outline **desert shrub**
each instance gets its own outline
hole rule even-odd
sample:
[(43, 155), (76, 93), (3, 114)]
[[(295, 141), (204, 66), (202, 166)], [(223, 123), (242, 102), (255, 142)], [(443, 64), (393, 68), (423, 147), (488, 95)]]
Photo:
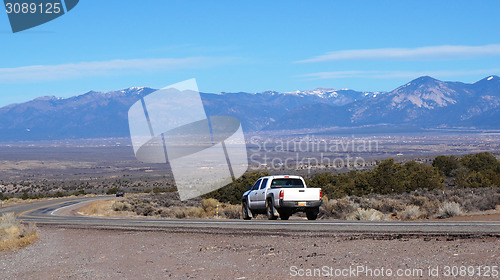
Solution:
[[(126, 206), (125, 209), (130, 208), (139, 215), (152, 216), (158, 216), (166, 218), (188, 219), (191, 218), (212, 218), (216, 217), (216, 209), (219, 202), (213, 199), (203, 199), (199, 206), (187, 205), (185, 204), (181, 206), (171, 206), (167, 207), (161, 206), (149, 200), (146, 202), (136, 199)], [(239, 205), (223, 204), (219, 204), (219, 217), (222, 217), (232, 219), (240, 219), (241, 206)], [(123, 207), (117, 203), (118, 208)]]
[(467, 194), (462, 198), (462, 203), (460, 203), (466, 211), (484, 211), (494, 209), (500, 204), (500, 193), (490, 193), (486, 195), (475, 194), (471, 192)]
[(174, 213), (174, 216), (179, 219), (188, 218), (200, 218), (204, 217), (204, 212), (202, 208), (200, 207), (185, 207), (177, 209)]
[(341, 199), (330, 199), (326, 196), (322, 197), (323, 202), (320, 207), (319, 216), (322, 218), (328, 218), (332, 217), (338, 219), (345, 219), (345, 217), (354, 211), (358, 206), (353, 203), (348, 197)]
[(106, 193), (107, 195), (116, 194), (119, 190), (120, 192), (120, 188), (116, 187), (112, 187), (112, 188), (107, 189)]
[(5, 193), (0, 189), (0, 200), (2, 200), (2, 201), (11, 199), (11, 197)]
[(427, 203), (429, 202), (429, 198), (425, 197), (426, 196), (416, 195), (410, 195), (410, 203), (417, 206), (422, 206)]
[(161, 217), (166, 218), (172, 217), (174, 216), (173, 213), (174, 212), (172, 208), (168, 208), (160, 207), (154, 213), (154, 215), (157, 215)]
[(460, 159), (460, 163), (465, 167), (473, 171), (479, 172), (482, 171), (493, 170), (496, 172), (500, 172), (499, 167), (499, 163), (495, 157), (491, 154), (486, 152), (481, 152), (483, 153), (479, 153), (472, 155), (466, 155)]
[(495, 209), (495, 205), (500, 204), (500, 188), (494, 187), (488, 188), (469, 188), (465, 189), (459, 188), (448, 190), (440, 192), (430, 193), (429, 195), (439, 200), (441, 203), (453, 201), (461, 205), (463, 210), (471, 211)]
[(32, 199), (41, 199), (46, 197), (46, 195), (42, 193), (36, 193), (38, 194), (34, 194), (29, 197)]
[(452, 172), (457, 169), (461, 166), (461, 164), (459, 160), (456, 156), (452, 155), (453, 156), (437, 156), (433, 161), (432, 166), (436, 167), (439, 170), (446, 176), (452, 176)]
[(115, 211), (128, 211), (132, 209), (132, 208), (131, 204), (126, 201), (117, 201), (112, 205), (112, 209)]
[(439, 209), (439, 218), (448, 218), (456, 216), (462, 215), (462, 210), (459, 204), (455, 202), (445, 202)]
[(353, 220), (372, 221), (376, 221), (383, 220), (384, 218), (384, 214), (374, 209), (368, 209), (358, 208), (352, 213), (347, 217), (347, 220)]
[(18, 198), (25, 200), (29, 199), (30, 197), (28, 193), (29, 192), (25, 192)]
[(330, 203), (330, 201), (327, 196), (323, 196), (322, 200), (323, 202), (321, 206), (320, 205), (319, 216), (322, 218), (328, 218), (332, 217), (333, 213), (333, 203)]
[(401, 219), (404, 220), (412, 220), (417, 219), (422, 217), (424, 213), (421, 211), (419, 206), (413, 205), (408, 205), (403, 211), (399, 212), (397, 216)]
[(154, 216), (158, 216), (166, 218), (171, 218), (175, 217), (174, 212), (179, 208), (173, 208), (157, 207), (159, 208), (155, 208), (155, 211), (151, 214)]
[(201, 204), (203, 211), (210, 215), (211, 214), (215, 214), (215, 211), (219, 204), (219, 200), (218, 202), (217, 200), (212, 198), (207, 198), (209, 199), (202, 199)]
[(386, 214), (393, 213), (403, 210), (406, 206), (405, 200), (400, 198), (396, 198), (390, 197), (386, 195), (377, 195), (365, 199), (359, 198), (353, 198), (353, 200), (359, 204), (361, 208), (365, 208), (367, 209), (372, 208), (376, 210)]
[(424, 203), (420, 208), (423, 212), (427, 214), (428, 217), (430, 217), (436, 214), (439, 210), (440, 204), (439, 200), (435, 199), (430, 199)]
[(331, 200), (326, 200), (328, 201), (323, 200), (323, 204), (325, 204), (322, 209), (320, 206), (320, 213), (326, 217), (332, 217), (338, 219), (344, 219), (353, 212), (357, 209), (358, 205), (352, 202), (348, 197), (344, 197), (346, 198)]
[(155, 208), (151, 205), (143, 205), (145, 206), (139, 206), (134, 208), (136, 209), (133, 209), (136, 214), (144, 216), (151, 216), (155, 210)]
[(397, 176), (398, 172), (401, 167), (399, 163), (395, 163), (393, 158), (382, 161), (373, 171), (373, 174), (371, 179), (373, 188), (373, 192), (383, 194), (398, 192), (402, 191), (402, 187), (400, 185), (400, 180)]
[(496, 187), (500, 187), (500, 170), (495, 172), (494, 170), (488, 170), (482, 173), (491, 183), (491, 186)]
[(181, 219), (186, 218), (188, 217), (187, 212), (185, 209), (178, 209), (174, 211), (174, 214), (173, 212), (175, 218)]
[(186, 213), (185, 209), (179, 209), (175, 210), (173, 214), (174, 214), (174, 217), (180, 219), (187, 218), (187, 211)]
[(52, 197), (54, 197), (58, 198), (67, 196), (68, 194), (64, 192), (58, 191), (56, 192), (53, 194), (52, 193)]
[(346, 174), (335, 175), (331, 173), (324, 173), (315, 175), (308, 179), (307, 183), (309, 187), (318, 187), (322, 188), (324, 194), (331, 198), (338, 198), (346, 196), (363, 196), (371, 194), (387, 194), (409, 192), (420, 188), (429, 189), (440, 189), (444, 187), (444, 181), (437, 168), (412, 161), (403, 164), (397, 163), (392, 159), (383, 160), (373, 171), (357, 172), (359, 171), (351, 171)]
[(151, 193), (147, 195), (139, 196), (135, 196), (131, 198), (126, 199), (133, 205), (144, 205), (148, 204), (155, 205), (158, 207), (170, 207), (179, 206), (179, 207), (186, 206), (201, 206), (201, 199), (197, 198), (184, 201), (181, 201), (177, 192), (167, 192), (158, 194)]
[(165, 193), (175, 191), (175, 189), (171, 187), (154, 187), (152, 191), (155, 194)]
[(430, 190), (438, 188), (439, 189), (444, 187), (443, 181), (444, 181), (440, 174), (438, 169), (434, 167), (427, 165), (416, 163), (414, 160), (409, 162), (405, 163), (397, 173), (396, 175), (399, 181), (396, 185), (396, 192), (410, 192), (416, 190), (420, 188)]
[(475, 188), (496, 186), (497, 187), (499, 186), (497, 182), (498, 178), (500, 175), (490, 170), (486, 172), (482, 172), (472, 171), (466, 168), (460, 168), (455, 171), (454, 175), (454, 179), (453, 181), (456, 186), (462, 188)]
[(76, 196), (84, 195), (86, 194), (84, 190), (83, 189), (81, 190), (75, 191), (72, 193), (70, 194)]
[(454, 194), (450, 196), (447, 199), (448, 202), (454, 202), (460, 204), (462, 202), (462, 198), (457, 196), (457, 195)]
[(222, 210), (223, 216), (229, 219), (240, 219), (241, 217), (241, 206), (239, 205), (225, 205), (225, 206)]
[(307, 180), (306, 181), (307, 186), (313, 188), (322, 188), (323, 194), (331, 198), (339, 198), (344, 197), (350, 195), (355, 195), (354, 193), (356, 190), (356, 195), (360, 195), (360, 192), (363, 192), (361, 188), (357, 189), (355, 185), (358, 172), (353, 171), (347, 174), (343, 174), (335, 175), (331, 173), (324, 173), (318, 174)]

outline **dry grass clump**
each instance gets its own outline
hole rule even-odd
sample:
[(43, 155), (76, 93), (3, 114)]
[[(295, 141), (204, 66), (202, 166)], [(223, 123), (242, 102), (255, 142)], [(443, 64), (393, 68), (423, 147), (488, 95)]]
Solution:
[(125, 201), (115, 201), (113, 205), (112, 204), (112, 209), (115, 211), (130, 211), (132, 208), (131, 204), (129, 202)]
[(374, 209), (367, 209), (359, 208), (347, 217), (347, 220), (351, 220), (370, 221), (376, 221), (387, 220), (387, 219), (383, 213)]
[(97, 201), (91, 202), (90, 204), (79, 209), (78, 213), (82, 215), (89, 216), (110, 216), (109, 214), (113, 212), (112, 207), (115, 201), (111, 200), (99, 200)]
[(96, 216), (100, 217), (111, 216), (133, 216), (136, 214), (130, 211), (131, 207), (129, 203), (125, 201), (107, 200), (98, 200), (92, 202), (86, 206), (83, 207), (78, 210), (78, 214), (88, 216)]
[[(410, 205), (408, 206), (417, 206), (421, 212), (421, 214), (418, 218), (427, 218), (435, 214), (441, 203), (439, 200), (431, 196), (428, 197), (419, 195), (410, 195), (408, 204)], [(416, 211), (414, 211), (413, 216), (416, 215)], [(410, 218), (408, 219), (412, 219), (414, 218)], [(410, 211), (412, 210), (407, 210)], [(407, 213), (410, 214), (412, 213)]]
[(204, 212), (205, 211), (207, 213), (215, 213), (216, 210), (220, 203), (216, 199), (212, 198), (207, 198), (209, 199), (203, 199), (201, 202), (201, 206)]
[(203, 199), (201, 202), (201, 206), (196, 206), (176, 207), (173, 209), (163, 209), (161, 217), (165, 217), (181, 219), (186, 218), (219, 218), (238, 219), (240, 218), (241, 206), (222, 203), (220, 203), (216, 200), (211, 198), (209, 199)]
[(36, 226), (32, 224), (25, 225), (18, 221), (13, 213), (5, 213), (0, 218), (0, 251), (18, 249), (26, 246), (33, 243), (38, 239), (39, 235)]
[(3, 206), (9, 206), (21, 203), (31, 202), (32, 201), (31, 199), (23, 200), (19, 198), (17, 198), (13, 197), (15, 198), (10, 198), (6, 200), (3, 201)]
[(178, 219), (191, 218), (205, 218), (206, 216), (206, 212), (204, 212), (203, 208), (199, 207), (182, 207), (184, 208), (177, 209), (174, 213), (174, 217)]
[(421, 218), (425, 217), (427, 213), (425, 213), (421, 211), (419, 206), (413, 205), (408, 205), (403, 211), (399, 212), (398, 211), (397, 217), (402, 220), (412, 220)]
[(462, 215), (463, 212), (459, 204), (455, 202), (445, 202), (439, 209), (439, 218), (448, 218), (457, 216)]

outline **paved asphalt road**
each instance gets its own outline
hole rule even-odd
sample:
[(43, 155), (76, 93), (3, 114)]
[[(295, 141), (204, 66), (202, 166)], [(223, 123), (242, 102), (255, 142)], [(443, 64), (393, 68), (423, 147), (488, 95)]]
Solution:
[(377, 235), (426, 235), (493, 236), (500, 237), (500, 222), (442, 222), (438, 221), (398, 222), (331, 221), (309, 221), (300, 219), (284, 221), (253, 220), (249, 221), (216, 219), (212, 220), (174, 220), (168, 219), (106, 218), (62, 215), (60, 209), (67, 207), (77, 207), (76, 204), (98, 199), (108, 199), (112, 196), (67, 198), (18, 205), (0, 208), (0, 214), (6, 212), (15, 212), (23, 221), (34, 222), (38, 225), (78, 228), (94, 228), (140, 230), (158, 230), (174, 232), (199, 232), (244, 234), (250, 232), (254, 233), (271, 234), (342, 235), (360, 234)]

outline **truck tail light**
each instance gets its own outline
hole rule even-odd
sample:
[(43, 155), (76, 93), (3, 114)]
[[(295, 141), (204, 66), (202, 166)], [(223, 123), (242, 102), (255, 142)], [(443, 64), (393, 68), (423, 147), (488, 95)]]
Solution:
[(319, 194), (321, 200), (322, 197), (322, 190), (320, 188)]
[(280, 190), (279, 197), (279, 198), (281, 201), (284, 197), (284, 190)]

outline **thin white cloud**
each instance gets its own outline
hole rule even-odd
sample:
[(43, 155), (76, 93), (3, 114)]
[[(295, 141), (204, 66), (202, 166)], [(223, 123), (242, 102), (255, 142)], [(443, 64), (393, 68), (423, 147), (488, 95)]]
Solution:
[(50, 65), (37, 65), (12, 68), (0, 68), (0, 83), (32, 82), (62, 80), (94, 76), (101, 76), (134, 73), (140, 73), (156, 71), (168, 71), (180, 69), (205, 68), (233, 62), (240, 59), (229, 57), (188, 57), (186, 58), (164, 58), (142, 59), (121, 59), (104, 61), (84, 62), (66, 64)]
[(427, 71), (343, 71), (323, 72), (313, 73), (295, 76), (301, 78), (305, 78), (311, 80), (339, 79), (348, 78), (364, 78), (387, 79), (401, 78), (410, 79), (422, 76), (429, 76), (442, 78), (449, 77), (473, 75), (489, 75), (497, 73), (500, 73), (500, 68), (496, 68), (494, 69), (482, 69), (461, 71), (457, 70)]
[(500, 44), (490, 44), (492, 45), (474, 46), (455, 46), (451, 45), (433, 46), (414, 48), (387, 48), (371, 49), (349, 50), (332, 51), (325, 54), (308, 59), (297, 61), (295, 63), (308, 63), (334, 61), (345, 60), (383, 60), (387, 59), (404, 60), (431, 59), (459, 59), (475, 57), (496, 56), (500, 55)]

